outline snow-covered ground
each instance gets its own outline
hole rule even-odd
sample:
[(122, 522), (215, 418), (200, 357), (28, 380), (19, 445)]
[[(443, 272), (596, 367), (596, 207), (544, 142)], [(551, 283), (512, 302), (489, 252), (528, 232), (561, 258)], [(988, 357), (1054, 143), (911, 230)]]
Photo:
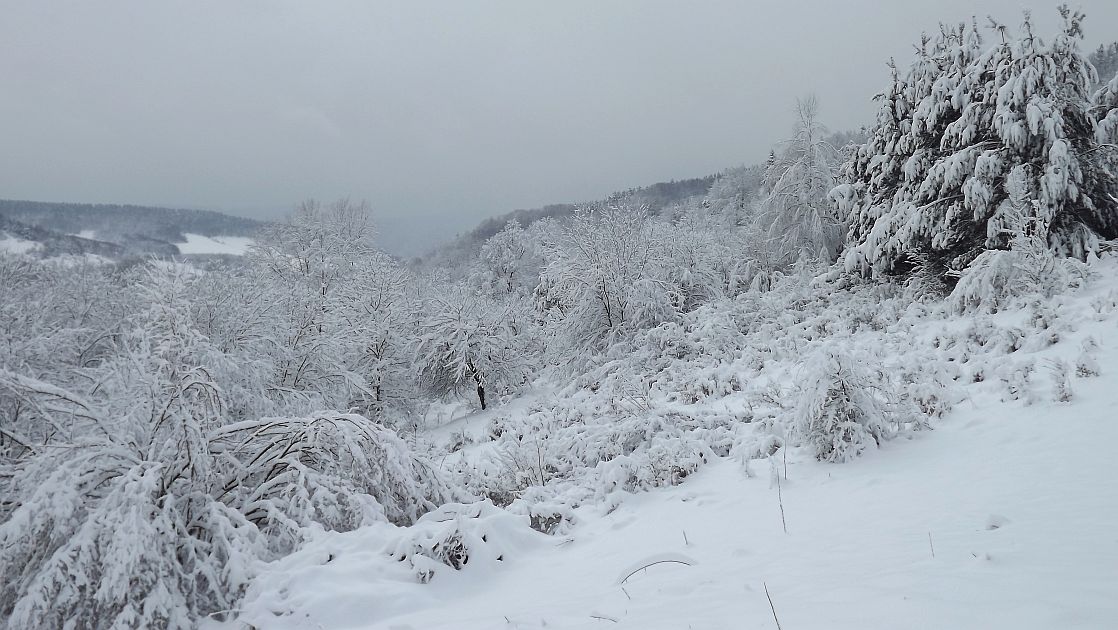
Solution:
[[(820, 463), (802, 449), (749, 463), (749, 475), (738, 458), (717, 458), (675, 486), (634, 494), (617, 490), (604, 501), (575, 508), (569, 526), (550, 536), (528, 528), (528, 519), (483, 503), (437, 510), (409, 529), (383, 524), (343, 534), (325, 533), (302, 550), (269, 566), (250, 588), (240, 620), (262, 628), (303, 629), (678, 628), (872, 628), (987, 629), (1114, 628), (1118, 615), (1118, 462), (1115, 457), (1118, 360), (1114, 260), (1095, 262), (1095, 278), (1085, 290), (1051, 303), (1053, 321), (1024, 334), (1022, 349), (970, 358), (961, 401), (928, 431), (909, 433), (846, 464)], [(441, 564), (416, 564), (409, 551), (454, 529), (471, 535), (470, 560), (458, 571)], [(1056, 402), (1054, 360), (1073, 361), (1090, 346), (1099, 373), (1071, 376), (1072, 400)], [(521, 400), (506, 409), (458, 418), (435, 435), (464, 430), (478, 438), (492, 416), (524, 414), (526, 405)], [(976, 316), (962, 315), (926, 322), (898, 335), (922, 338), (975, 325)], [(1009, 396), (1005, 376), (1029, 361), (1039, 365), (1028, 396)], [(985, 326), (1028, 327), (1026, 310), (981, 317)], [(481, 443), (449, 457), (469, 458), (488, 447)], [(426, 568), (434, 569), (429, 584), (415, 578)]]
[(218, 254), (237, 255), (244, 255), (253, 243), (253, 239), (246, 237), (229, 236), (211, 237), (189, 233), (184, 234), (186, 241), (182, 243), (175, 243), (182, 255)]
[[(736, 463), (719, 460), (679, 486), (628, 497), (610, 514), (584, 507), (569, 538), (540, 536), (501, 563), (442, 574), (425, 586), (385, 572), (395, 564), (381, 555), (385, 533), (378, 528), (331, 536), (282, 564), (284, 568), (261, 583), (269, 593), (251, 604), (296, 612), (267, 620), (270, 628), (709, 628), (776, 628), (764, 590), (766, 583), (782, 628), (1108, 628), (1118, 617), (1118, 488), (1118, 461), (1110, 454), (1118, 434), (1112, 411), (1118, 396), (1109, 382), (1099, 379), (1081, 390), (1082, 402), (1069, 406), (1043, 405), (1025, 410), (997, 404), (968, 407), (938, 428), (910, 442), (896, 443), (846, 466), (791, 461), (780, 491), (789, 533), (783, 532), (778, 494), (766, 469), (748, 479)], [(658, 560), (672, 560), (638, 571), (622, 583), (631, 571)]]
[(0, 232), (0, 252), (14, 254), (18, 254), (27, 253), (39, 249), (42, 245), (38, 242), (22, 239), (4, 232)]

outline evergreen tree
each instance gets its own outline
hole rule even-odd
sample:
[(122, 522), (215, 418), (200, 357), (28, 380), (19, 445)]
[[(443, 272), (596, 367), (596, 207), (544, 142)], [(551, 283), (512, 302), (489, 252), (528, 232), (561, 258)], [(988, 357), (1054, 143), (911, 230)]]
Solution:
[(1096, 70), (1099, 78), (1096, 87), (1101, 87), (1105, 84), (1118, 73), (1118, 42), (1114, 42), (1108, 45), (1101, 45), (1090, 55), (1089, 59)]
[(983, 52), (976, 25), (944, 28), (929, 50), (926, 39), (910, 72), (903, 78), (895, 74), (893, 87), (882, 97), (881, 113), (869, 140), (846, 166), (848, 183), (832, 191), (832, 197), (851, 219), (850, 239), (856, 244), (846, 255), (847, 268), (878, 272), (905, 271), (915, 257), (958, 272), (984, 250), (1009, 248), (1005, 216), (1010, 209), (1007, 180), (1014, 167), (1026, 166), (1028, 195), (1037, 201), (1038, 224), (1045, 226), (1044, 240), (1057, 253), (1081, 258), (1097, 246), (1097, 238), (1118, 236), (1118, 202), (1107, 194), (1113, 179), (1099, 167), (1098, 147), (1088, 93), (1095, 76), (1092, 65), (1078, 52), (1083, 15), (1061, 7), (1064, 26), (1049, 46), (1033, 33), (1030, 17), (1026, 14), (1022, 36), (1015, 39), (1003, 25), (992, 23), (999, 42)]

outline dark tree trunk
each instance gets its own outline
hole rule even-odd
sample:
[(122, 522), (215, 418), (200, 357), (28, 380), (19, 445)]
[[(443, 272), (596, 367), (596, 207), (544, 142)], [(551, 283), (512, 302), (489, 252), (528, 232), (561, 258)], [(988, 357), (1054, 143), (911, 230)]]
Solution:
[(477, 393), (482, 410), (486, 410), (485, 392), (484, 387), (478, 372), (471, 362), (467, 362), (467, 366), (469, 373), (477, 384)]

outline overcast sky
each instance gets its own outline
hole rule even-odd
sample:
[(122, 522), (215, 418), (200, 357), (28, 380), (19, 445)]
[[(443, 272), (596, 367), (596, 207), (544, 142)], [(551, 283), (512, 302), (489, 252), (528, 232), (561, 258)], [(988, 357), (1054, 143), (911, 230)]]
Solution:
[[(632, 186), (707, 174), (762, 159), (791, 126), (790, 107), (797, 96), (817, 93), (825, 122), (834, 129), (856, 128), (873, 120), (872, 95), (886, 85), (885, 61), (892, 55), (907, 64), (913, 41), (939, 23), (992, 14), (1016, 26), (1022, 7), (1032, 7), (1043, 34), (1057, 25), (1056, 3), (982, 0), (864, 1), (570, 1), (447, 2), (177, 1), (0, 0), (0, 198), (196, 207), (264, 217), (282, 215), (300, 199), (350, 197), (371, 202), (388, 248), (406, 252), (470, 228), (486, 216), (556, 202), (590, 200)], [(1118, 38), (1118, 0), (1092, 0), (1077, 4), (1087, 12), (1087, 47)]]

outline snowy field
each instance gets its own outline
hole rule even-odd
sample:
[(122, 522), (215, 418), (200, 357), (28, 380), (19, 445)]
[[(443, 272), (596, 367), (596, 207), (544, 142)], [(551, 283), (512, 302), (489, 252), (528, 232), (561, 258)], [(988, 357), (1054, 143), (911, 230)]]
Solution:
[(35, 250), (41, 247), (41, 243), (30, 241), (13, 236), (6, 233), (0, 233), (0, 253), (19, 254), (27, 253)]
[(240, 256), (245, 254), (253, 242), (252, 238), (231, 236), (209, 237), (201, 235), (188, 233), (184, 235), (187, 241), (180, 243), (175, 243), (182, 255), (222, 254)]
[[(781, 628), (1109, 628), (1118, 616), (1117, 460), (1110, 454), (1118, 436), (1113, 410), (1118, 402), (1118, 332), (1112, 304), (1118, 291), (1113, 258), (1094, 263), (1095, 281), (1070, 299), (1056, 298), (1054, 320), (1042, 334), (1059, 338), (1034, 347), (1028, 340), (1009, 359), (989, 344), (989, 355), (968, 358), (973, 373), (1011, 374), (1016, 363), (1042, 366), (1077, 359), (1089, 369), (1062, 389), (1039, 373), (1031, 395), (1014, 400), (1003, 378), (987, 378), (963, 387), (959, 402), (928, 430), (910, 433), (843, 465), (816, 462), (803, 448), (748, 463), (748, 474), (740, 459), (719, 457), (675, 486), (634, 494), (619, 489), (566, 514), (570, 524), (551, 536), (529, 529), (528, 520), (485, 503), (435, 511), (410, 528), (380, 525), (351, 532), (325, 534), (299, 552), (272, 565), (249, 589), (243, 620), (262, 628), (446, 629), (533, 628), (777, 628), (774, 609)], [(475, 536), (469, 560), (458, 572), (436, 562), (429, 584), (417, 581), (413, 567), (395, 558), (408, 541), (444, 537), (449, 527)], [(988, 316), (934, 317), (907, 323), (909, 342), (918, 347), (949, 330), (963, 331)], [(464, 432), (479, 441), (449, 457), (485, 460), (484, 426), (502, 411), (455, 419), (436, 435)], [(1008, 330), (1028, 317), (1027, 308), (1000, 313), (991, 322)], [(507, 414), (523, 414), (527, 404), (515, 400)], [(851, 344), (878, 338), (875, 333), (853, 337)], [(1081, 358), (1086, 346), (1099, 361)]]

